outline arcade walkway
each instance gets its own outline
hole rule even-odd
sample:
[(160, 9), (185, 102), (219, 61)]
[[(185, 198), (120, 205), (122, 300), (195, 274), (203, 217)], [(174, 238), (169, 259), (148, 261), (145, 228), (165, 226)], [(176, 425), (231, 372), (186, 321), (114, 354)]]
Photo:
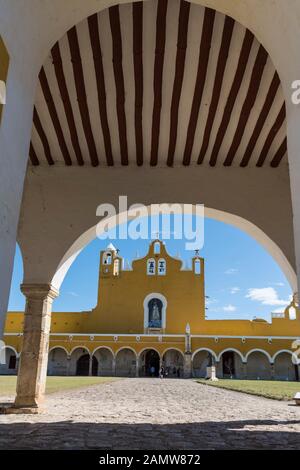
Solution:
[(294, 449), (300, 447), (300, 408), (285, 402), (280, 402), (200, 385), (190, 380), (164, 379), (125, 379), (89, 388), (47, 396), (47, 414), (31, 416), (0, 416), (0, 448), (43, 449), (47, 448), (70, 449), (201, 449), (256, 448)]

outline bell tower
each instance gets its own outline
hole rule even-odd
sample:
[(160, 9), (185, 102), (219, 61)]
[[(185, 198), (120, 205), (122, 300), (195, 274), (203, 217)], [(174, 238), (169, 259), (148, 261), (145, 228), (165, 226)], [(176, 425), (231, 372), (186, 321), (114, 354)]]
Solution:
[(100, 278), (117, 277), (120, 275), (122, 267), (122, 258), (118, 254), (118, 250), (114, 246), (114, 245), (110, 243), (105, 250), (100, 252)]

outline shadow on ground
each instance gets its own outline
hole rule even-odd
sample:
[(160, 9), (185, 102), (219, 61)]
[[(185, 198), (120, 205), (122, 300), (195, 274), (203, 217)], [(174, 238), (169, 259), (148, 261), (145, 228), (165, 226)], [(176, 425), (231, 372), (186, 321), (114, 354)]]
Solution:
[[(93, 449), (106, 450), (115, 449), (170, 450), (174, 449), (187, 450), (218, 449), (300, 449), (300, 433), (295, 430), (300, 421), (249, 420), (245, 421), (210, 422), (174, 424), (122, 424), (75, 422), (68, 421), (49, 423), (26, 423), (0, 424), (0, 449)], [(288, 426), (287, 431), (277, 430), (278, 426)]]

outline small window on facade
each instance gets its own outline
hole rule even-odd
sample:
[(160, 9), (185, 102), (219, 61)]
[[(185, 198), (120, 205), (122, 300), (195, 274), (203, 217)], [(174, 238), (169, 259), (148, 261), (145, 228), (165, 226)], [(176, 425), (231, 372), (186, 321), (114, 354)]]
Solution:
[(147, 262), (147, 274), (150, 275), (155, 275), (155, 260), (153, 259), (149, 259)]
[(114, 276), (118, 276), (119, 274), (120, 260), (118, 259), (114, 261), (114, 270), (113, 272)]
[(15, 355), (11, 355), (9, 359), (9, 362), (8, 369), (12, 370), (16, 369), (16, 357)]
[(111, 253), (105, 253), (103, 257), (103, 264), (108, 265), (110, 265), (112, 261), (112, 257)]
[(196, 275), (200, 275), (201, 273), (201, 265), (200, 260), (195, 260), (194, 265), (194, 272)]
[(160, 254), (160, 242), (155, 242), (154, 247), (154, 254)]
[(166, 273), (166, 261), (164, 259), (160, 259), (158, 262), (158, 274), (161, 275), (165, 275)]

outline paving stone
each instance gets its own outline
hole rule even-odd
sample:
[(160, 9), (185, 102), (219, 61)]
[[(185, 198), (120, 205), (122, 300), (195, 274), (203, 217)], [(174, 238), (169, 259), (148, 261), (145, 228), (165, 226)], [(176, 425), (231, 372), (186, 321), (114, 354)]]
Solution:
[[(212, 449), (291, 449), (300, 448), (300, 408), (287, 403), (205, 386), (191, 380), (139, 378), (140, 379), (126, 379), (87, 388), (67, 391), (47, 396), (47, 409), (42, 415), (0, 415), (0, 449), (144, 449), (176, 449), (189, 450)], [(12, 397), (6, 397), (5, 401), (12, 401)]]

